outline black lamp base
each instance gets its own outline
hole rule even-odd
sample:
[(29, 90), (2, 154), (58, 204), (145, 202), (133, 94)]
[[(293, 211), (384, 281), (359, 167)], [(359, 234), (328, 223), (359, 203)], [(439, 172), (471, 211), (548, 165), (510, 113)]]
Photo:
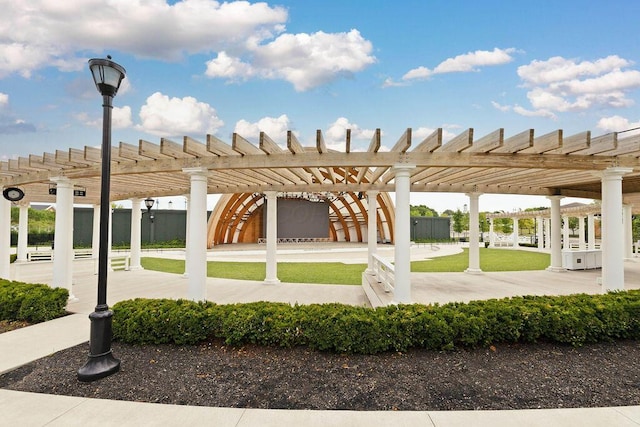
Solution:
[(104, 355), (96, 356), (89, 355), (89, 359), (84, 366), (78, 370), (77, 375), (78, 380), (82, 382), (91, 382), (106, 377), (119, 371), (120, 365), (120, 360), (115, 358), (111, 352)]
[(113, 312), (105, 306), (99, 307), (95, 311), (89, 315), (91, 321), (90, 342), (90, 350), (86, 364), (78, 370), (77, 375), (78, 380), (84, 382), (89, 382), (97, 380), (118, 372), (120, 367), (120, 360), (114, 357), (111, 350), (112, 330), (112, 320)]

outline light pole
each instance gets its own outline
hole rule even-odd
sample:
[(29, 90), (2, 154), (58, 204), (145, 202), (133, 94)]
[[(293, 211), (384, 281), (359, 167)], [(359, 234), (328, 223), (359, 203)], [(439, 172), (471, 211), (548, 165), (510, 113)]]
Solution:
[(120, 360), (114, 358), (111, 348), (112, 336), (112, 321), (113, 313), (109, 308), (106, 302), (109, 242), (110, 171), (112, 99), (116, 94), (125, 75), (125, 69), (111, 60), (109, 55), (106, 59), (89, 59), (89, 65), (95, 83), (98, 90), (103, 97), (103, 128), (101, 152), (102, 158), (101, 181), (99, 243), (98, 266), (98, 281), (97, 304), (94, 312), (89, 315), (91, 321), (90, 336), (90, 350), (86, 364), (78, 370), (77, 375), (78, 380), (85, 382), (93, 381), (110, 375), (118, 371), (120, 366)]
[(154, 215), (151, 209), (154, 206), (155, 200), (149, 197), (149, 198), (145, 199), (144, 201), (148, 211), (150, 224), (149, 233), (149, 242), (153, 244), (154, 238)]

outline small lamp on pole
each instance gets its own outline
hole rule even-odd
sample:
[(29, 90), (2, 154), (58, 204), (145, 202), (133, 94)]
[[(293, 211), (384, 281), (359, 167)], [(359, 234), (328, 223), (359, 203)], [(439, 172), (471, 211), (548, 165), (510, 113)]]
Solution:
[(112, 336), (112, 321), (113, 313), (109, 308), (106, 300), (109, 244), (108, 240), (109, 236), (110, 192), (111, 134), (112, 101), (125, 77), (125, 69), (107, 56), (107, 59), (89, 59), (89, 66), (97, 89), (103, 97), (103, 127), (101, 153), (101, 187), (100, 204), (102, 208), (100, 212), (97, 304), (94, 312), (89, 315), (91, 323), (90, 334), (90, 349), (87, 363), (77, 371), (78, 380), (85, 382), (94, 381), (119, 371), (120, 361), (113, 356), (111, 348)]
[(149, 215), (150, 221), (151, 222), (153, 222), (154, 218), (154, 217), (151, 211), (152, 207), (154, 206), (155, 200), (149, 197), (144, 200), (147, 211)]

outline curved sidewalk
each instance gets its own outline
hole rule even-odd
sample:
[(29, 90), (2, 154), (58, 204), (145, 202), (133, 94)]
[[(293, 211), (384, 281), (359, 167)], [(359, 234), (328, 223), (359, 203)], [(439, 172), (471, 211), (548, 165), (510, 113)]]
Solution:
[[(640, 406), (600, 408), (494, 411), (313, 411), (196, 407), (107, 400), (18, 392), (0, 389), (0, 425), (33, 426), (84, 426), (99, 422), (104, 426), (173, 425), (259, 426), (428, 426), (438, 427), (469, 426), (640, 426)], [(448, 299), (457, 301), (496, 297), (504, 294), (598, 292), (595, 282), (596, 272), (570, 272), (561, 274), (542, 271), (522, 273), (488, 273), (476, 276), (460, 273), (414, 274), (412, 280), (416, 300)], [(0, 372), (6, 372), (62, 349), (86, 342), (89, 336), (88, 313), (92, 312), (95, 301), (96, 276), (87, 270), (78, 269), (78, 274), (74, 274), (74, 294), (80, 299), (67, 307), (76, 314), (0, 335)], [(207, 279), (209, 298), (219, 303), (265, 300), (306, 303), (339, 301), (358, 305), (367, 303), (361, 286), (281, 284), (269, 286), (259, 282)], [(178, 275), (143, 270), (128, 272), (114, 272), (109, 275), (109, 304), (134, 297), (178, 298), (186, 296), (187, 281)], [(361, 258), (357, 250), (352, 253), (344, 249), (333, 252), (305, 250), (305, 260), (323, 258)], [(626, 263), (625, 268), (628, 289), (640, 287), (640, 263)], [(229, 257), (246, 258), (248, 253), (224, 254)], [(298, 257), (299, 253), (291, 253), (291, 257)]]

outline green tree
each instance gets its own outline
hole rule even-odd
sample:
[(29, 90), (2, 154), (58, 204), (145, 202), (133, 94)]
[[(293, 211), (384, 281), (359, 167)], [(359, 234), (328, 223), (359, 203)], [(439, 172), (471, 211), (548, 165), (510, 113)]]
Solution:
[(494, 228), (496, 232), (501, 232), (504, 234), (511, 234), (513, 231), (513, 224), (511, 219), (509, 218), (496, 218), (494, 221)]
[(524, 234), (529, 235), (534, 233), (535, 227), (535, 219), (531, 218), (521, 218), (519, 221), (520, 229), (522, 230), (522, 234)]
[[(45, 210), (37, 210), (29, 207), (28, 212), (28, 233), (47, 233), (55, 231), (55, 211)], [(11, 224), (17, 226), (19, 222), (19, 207), (11, 206)]]
[(411, 205), (410, 208), (410, 216), (434, 217), (438, 217), (438, 213), (435, 210), (424, 205), (419, 205), (415, 206)]
[(468, 213), (464, 213), (458, 209), (454, 212), (452, 216), (453, 222), (453, 230), (457, 233), (461, 233), (464, 231), (468, 230)]
[(480, 231), (483, 232), (488, 232), (490, 229), (490, 223), (486, 216), (487, 216), (487, 212), (480, 212), (479, 215), (479, 221)]
[(570, 217), (569, 216), (568, 221), (569, 219), (568, 226), (571, 231), (571, 234), (575, 235), (576, 233), (576, 231), (579, 227), (579, 221), (577, 217)]

